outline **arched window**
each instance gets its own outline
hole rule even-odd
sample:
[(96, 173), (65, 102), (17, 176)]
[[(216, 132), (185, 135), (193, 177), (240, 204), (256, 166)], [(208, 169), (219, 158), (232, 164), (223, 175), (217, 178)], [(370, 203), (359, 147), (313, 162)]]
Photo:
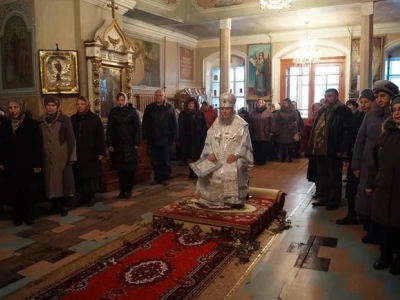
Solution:
[(397, 45), (399, 46), (393, 48), (388, 54), (386, 64), (386, 79), (391, 81), (397, 85), (400, 86), (400, 45)]

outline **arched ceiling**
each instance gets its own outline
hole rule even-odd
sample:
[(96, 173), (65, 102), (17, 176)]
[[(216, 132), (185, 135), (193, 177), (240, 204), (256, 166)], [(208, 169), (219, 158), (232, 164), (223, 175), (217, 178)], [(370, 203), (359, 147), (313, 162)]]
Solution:
[[(124, 16), (142, 21), (188, 35), (197, 39), (203, 39), (219, 37), (219, 19), (232, 18), (232, 36), (241, 36), (292, 31), (299, 29), (315, 29), (341, 27), (351, 28), (360, 24), (361, 8), (360, 2), (370, 2), (361, 0), (292, 0), (291, 9), (279, 11), (261, 11), (259, 7), (259, 0), (137, 0), (137, 4), (134, 10), (128, 11)], [(400, 22), (400, 0), (375, 1), (374, 8), (374, 24)]]

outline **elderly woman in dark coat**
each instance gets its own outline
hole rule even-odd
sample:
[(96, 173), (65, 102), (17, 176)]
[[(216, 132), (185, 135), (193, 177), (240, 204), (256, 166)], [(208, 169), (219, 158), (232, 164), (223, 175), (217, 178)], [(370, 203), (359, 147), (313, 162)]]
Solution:
[(141, 124), (139, 116), (135, 108), (128, 101), (127, 95), (121, 92), (116, 95), (116, 102), (117, 106), (111, 109), (108, 117), (107, 128), (107, 145), (112, 166), (118, 173), (120, 192), (117, 198), (131, 198), (135, 173), (139, 159), (138, 151), (139, 151), (141, 143)]
[[(392, 82), (385, 80), (380, 80), (375, 82), (372, 89), (376, 99), (372, 105), (372, 109), (366, 114), (359, 131), (355, 142), (351, 168), (360, 181), (355, 202), (356, 213), (365, 216), (364, 230), (368, 231), (370, 222), (370, 214), (372, 198), (364, 192), (367, 179), (369, 162), (372, 160), (372, 151), (377, 139), (381, 133), (381, 128), (383, 123), (390, 115), (390, 109), (389, 105), (392, 97), (399, 93), (398, 87)], [(365, 243), (373, 242), (367, 233), (362, 240)]]
[[(190, 98), (185, 101), (184, 108), (181, 112), (178, 119), (179, 133), (179, 142), (182, 149), (185, 157), (188, 161), (190, 163), (199, 159), (202, 151), (204, 147), (205, 140), (207, 135), (207, 124), (206, 119), (204, 113), (200, 109), (198, 101), (194, 98)], [(192, 179), (196, 177), (192, 169), (189, 166), (189, 174), (188, 178)]]
[(7, 179), (10, 199), (16, 210), (16, 217), (14, 223), (15, 226), (19, 226), (25, 221), (27, 225), (34, 224), (33, 205), (38, 192), (37, 187), (40, 186), (40, 176), (37, 174), (41, 172), (43, 155), (42, 154), (42, 138), (39, 126), (36, 120), (32, 119), (31, 115), (26, 113), (25, 102), (18, 97), (8, 103), (10, 118), (10, 122), (3, 123), (1, 126), (0, 135), (1, 144), (0, 149), (0, 172), (5, 172)]
[(76, 162), (76, 142), (74, 133), (70, 118), (59, 111), (60, 103), (60, 99), (55, 96), (47, 96), (44, 100), (45, 110), (45, 114), (38, 119), (39, 124), (42, 132), (43, 138), (44, 162), (43, 168), (44, 170), (46, 197), (52, 201), (52, 206), (48, 212), (48, 214), (60, 213), (62, 217), (68, 214), (66, 202), (67, 198), (75, 193), (75, 188), (73, 170), (73, 163)]
[[(376, 270), (382, 270), (390, 267), (389, 272), (393, 275), (400, 275), (400, 183), (400, 157), (398, 153), (400, 146), (400, 94), (391, 101), (391, 116), (383, 125), (383, 133), (378, 139), (372, 151), (373, 162), (370, 166), (366, 186), (366, 193), (372, 197), (372, 202), (371, 217), (372, 221), (370, 231), (372, 238), (377, 240), (380, 246), (380, 257), (375, 262), (373, 266)], [(394, 253), (398, 256), (394, 259)]]
[(297, 113), (293, 107), (290, 98), (285, 98), (279, 111), (277, 115), (276, 122), (276, 128), (277, 142), (281, 150), (281, 161), (285, 163), (287, 156), (289, 162), (292, 162), (294, 147), (294, 135), (297, 131), (297, 124), (299, 120)]
[(102, 161), (106, 154), (104, 128), (100, 117), (90, 111), (90, 102), (86, 97), (80, 96), (77, 100), (76, 106), (77, 108), (77, 113), (71, 116), (71, 120), (77, 144), (77, 161), (74, 165), (74, 174), (76, 189), (76, 191), (80, 193), (80, 199), (77, 205), (82, 205), (86, 204), (90, 207), (95, 204), (94, 195), (100, 188), (102, 169)]

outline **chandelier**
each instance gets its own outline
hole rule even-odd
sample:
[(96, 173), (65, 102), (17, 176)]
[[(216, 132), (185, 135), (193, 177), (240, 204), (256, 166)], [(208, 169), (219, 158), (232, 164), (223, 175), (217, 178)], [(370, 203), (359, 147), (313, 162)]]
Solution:
[[(300, 65), (304, 67), (306, 66), (309, 67), (313, 64), (318, 64), (320, 59), (321, 54), (319, 50), (318, 50), (316, 46), (316, 42), (317, 41), (308, 39), (308, 28), (307, 30), (305, 39), (300, 42), (300, 46), (299, 48), (295, 53), (295, 55), (293, 61), (296, 65)], [(306, 22), (307, 27), (308, 26), (308, 22)]]
[(291, 0), (260, 0), (260, 7), (263, 11), (266, 8), (270, 10), (281, 10), (286, 8), (290, 8), (291, 4)]

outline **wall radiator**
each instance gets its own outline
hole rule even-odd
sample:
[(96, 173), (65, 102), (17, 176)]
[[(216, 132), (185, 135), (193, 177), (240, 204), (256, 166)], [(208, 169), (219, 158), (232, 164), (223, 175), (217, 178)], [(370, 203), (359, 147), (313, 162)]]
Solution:
[(136, 107), (135, 104), (133, 105), (140, 111), (143, 113), (147, 105), (154, 102), (154, 93), (150, 94), (142, 93), (137, 94), (133, 95), (133, 103), (136, 99)]

